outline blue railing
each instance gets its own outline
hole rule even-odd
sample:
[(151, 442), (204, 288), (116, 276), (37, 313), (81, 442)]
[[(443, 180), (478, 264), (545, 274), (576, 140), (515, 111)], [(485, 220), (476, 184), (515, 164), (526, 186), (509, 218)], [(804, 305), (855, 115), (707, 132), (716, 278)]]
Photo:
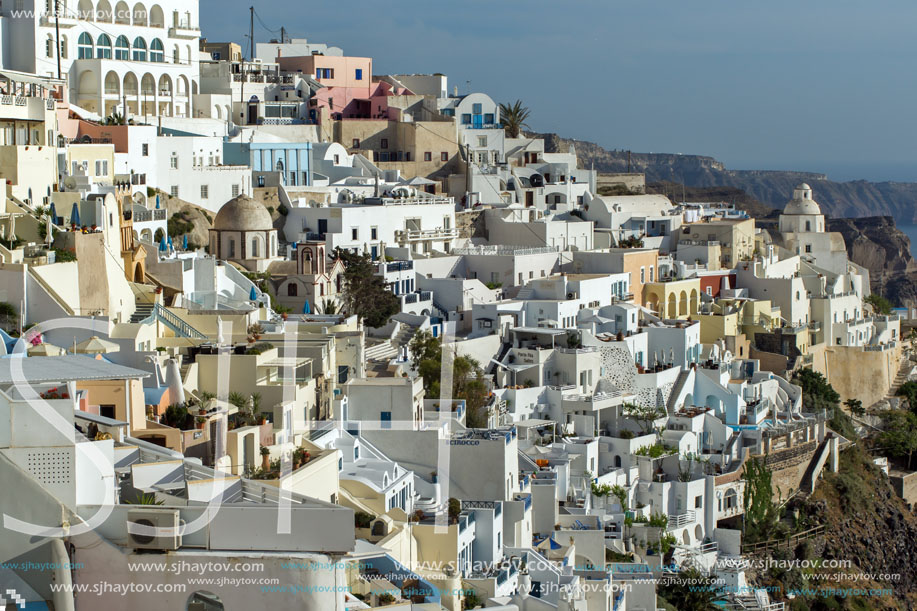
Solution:
[(386, 263), (385, 272), (408, 271), (414, 269), (413, 261), (397, 261), (395, 262)]
[(155, 316), (174, 332), (185, 338), (206, 340), (208, 337), (196, 329), (172, 312), (163, 307), (162, 305), (157, 303), (154, 309)]

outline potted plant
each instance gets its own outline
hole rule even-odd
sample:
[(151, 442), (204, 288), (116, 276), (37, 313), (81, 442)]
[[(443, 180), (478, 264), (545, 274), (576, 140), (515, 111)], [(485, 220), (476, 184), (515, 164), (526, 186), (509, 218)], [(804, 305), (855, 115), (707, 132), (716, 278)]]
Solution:
[(292, 466), (293, 470), (297, 470), (301, 465), (303, 461), (303, 448), (297, 447), (293, 452), (292, 462)]
[(262, 459), (262, 464), (261, 468), (265, 471), (269, 470), (270, 466), (270, 451), (267, 447), (263, 446), (260, 448), (260, 452)]

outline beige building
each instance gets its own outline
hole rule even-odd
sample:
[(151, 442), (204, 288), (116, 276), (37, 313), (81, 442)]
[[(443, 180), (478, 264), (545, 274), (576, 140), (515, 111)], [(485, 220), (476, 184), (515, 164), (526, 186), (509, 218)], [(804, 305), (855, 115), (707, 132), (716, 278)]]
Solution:
[(435, 173), (458, 155), (459, 149), (456, 139), (454, 121), (429, 121), (405, 122), (386, 120), (345, 120), (334, 122), (334, 141), (348, 148), (348, 153), (359, 153), (367, 157), (382, 169), (400, 170), (405, 177), (421, 176), (425, 177)]
[[(696, 248), (699, 253), (707, 253), (703, 256), (693, 256), (688, 263), (699, 259), (710, 266), (714, 261), (718, 249), (719, 263), (722, 268), (733, 268), (739, 261), (748, 260), (752, 257), (755, 247), (755, 219), (722, 219), (682, 225), (678, 243), (679, 260), (687, 260), (682, 255), (687, 252), (693, 255)], [(705, 256), (714, 260), (703, 260)]]

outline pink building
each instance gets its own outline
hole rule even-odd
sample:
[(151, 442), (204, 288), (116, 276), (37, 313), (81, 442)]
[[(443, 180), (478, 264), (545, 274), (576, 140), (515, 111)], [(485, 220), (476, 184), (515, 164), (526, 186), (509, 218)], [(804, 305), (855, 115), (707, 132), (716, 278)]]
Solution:
[(372, 58), (311, 55), (292, 57), (277, 57), (281, 72), (296, 72), (307, 74), (326, 87), (334, 90), (323, 95), (325, 105), (329, 105), (333, 113), (342, 113), (346, 116), (357, 111), (349, 106), (354, 99), (365, 100), (370, 97), (372, 84)]

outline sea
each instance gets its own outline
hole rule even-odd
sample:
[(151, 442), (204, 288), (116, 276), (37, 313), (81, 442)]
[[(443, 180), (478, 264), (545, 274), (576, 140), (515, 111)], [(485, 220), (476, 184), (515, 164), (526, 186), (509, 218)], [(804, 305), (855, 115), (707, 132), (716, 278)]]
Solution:
[(917, 225), (896, 224), (897, 228), (907, 235), (910, 240), (910, 248), (912, 256), (917, 257)]

